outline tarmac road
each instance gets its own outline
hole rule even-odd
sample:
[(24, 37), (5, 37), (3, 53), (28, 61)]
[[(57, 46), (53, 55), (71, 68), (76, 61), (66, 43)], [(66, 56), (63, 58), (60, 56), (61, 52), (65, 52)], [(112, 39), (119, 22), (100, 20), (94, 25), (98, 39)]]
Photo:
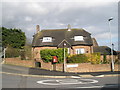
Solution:
[[(100, 88), (102, 90), (102, 88), (114, 88), (112, 87), (117, 88), (119, 85), (120, 87), (120, 82), (119, 84), (117, 75), (116, 77), (100, 77), (84, 78), (46, 78), (34, 77), (24, 76), (16, 75), (2, 74), (2, 88), (44, 88), (44, 89), (47, 88), (57, 88), (54, 90), (72, 89), (89, 88)], [(39, 89), (41, 90), (43, 89)]]
[[(120, 83), (118, 81), (118, 76), (100, 77), (87, 77), (86, 78), (86, 74), (88, 75), (89, 73), (85, 73), (77, 74), (71, 73), (55, 72), (41, 69), (31, 68), (24, 67), (11, 65), (2, 65), (2, 68), (3, 72), (1, 72), (2, 76), (2, 88), (12, 88), (12, 89), (9, 90), (14, 90), (13, 88), (22, 88), (19, 90), (23, 90), (25, 87), (25, 90), (28, 88), (29, 88), (28, 90), (31, 90), (33, 88), (32, 90), (34, 90), (38, 89), (39, 90), (79, 90), (84, 89), (90, 90), (92, 88), (102, 90), (108, 90), (109, 87), (112, 90), (118, 90), (118, 86), (120, 86)], [(101, 75), (103, 73), (95, 73), (91, 73), (91, 75), (93, 74), (93, 76), (97, 75)], [(65, 78), (64, 75), (67, 76), (69, 76), (74, 75), (74, 78), (70, 77)], [(75, 76), (84, 75), (85, 77), (75, 77)], [(103, 75), (108, 74), (108, 72), (104, 72)], [(51, 77), (52, 75), (57, 76), (56, 78)], [(46, 76), (46, 75), (48, 76), (46, 77), (41, 77), (40, 75)], [(62, 77), (58, 78), (60, 74), (61, 76)], [(114, 72), (115, 75), (118, 72)], [(110, 75), (114, 73), (109, 73)], [(5, 90), (7, 89), (3, 89), (1, 90)], [(48, 75), (50, 75), (49, 77)]]

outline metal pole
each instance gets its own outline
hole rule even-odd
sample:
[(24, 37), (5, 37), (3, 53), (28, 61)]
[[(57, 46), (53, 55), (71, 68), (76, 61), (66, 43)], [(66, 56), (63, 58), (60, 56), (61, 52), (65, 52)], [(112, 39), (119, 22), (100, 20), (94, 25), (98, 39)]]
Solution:
[(4, 49), (4, 61), (5, 59), (5, 47)]
[(5, 62), (5, 58), (6, 58), (5, 54), (6, 52), (6, 48), (4, 48), (3, 53), (4, 55), (2, 63), (3, 65)]
[(113, 55), (112, 42), (112, 36), (111, 32), (110, 21), (113, 19), (109, 19), (108, 22), (109, 22), (109, 26), (110, 36), (110, 40), (111, 52), (111, 70), (113, 73), (114, 69), (114, 66)]
[(66, 72), (66, 59), (65, 56), (66, 58), (65, 53), (65, 46), (66, 44), (64, 42), (64, 48), (63, 46), (64, 52), (64, 72)]

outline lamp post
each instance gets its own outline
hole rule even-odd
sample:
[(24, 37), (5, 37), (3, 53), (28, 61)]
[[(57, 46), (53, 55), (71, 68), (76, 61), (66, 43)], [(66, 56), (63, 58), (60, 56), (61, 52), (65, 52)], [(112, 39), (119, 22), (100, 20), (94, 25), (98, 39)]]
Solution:
[(63, 44), (64, 54), (64, 62), (63, 71), (66, 72), (66, 61), (65, 50), (66, 43)]
[(1, 64), (4, 64), (5, 62), (5, 61), (6, 55), (5, 57), (6, 53), (6, 48), (7, 50), (6, 46), (3, 50), (3, 60)]
[(113, 52), (112, 41), (112, 37), (111, 30), (110, 21), (113, 20), (113, 17), (112, 17), (108, 19), (109, 26), (110, 36), (110, 40), (111, 52), (111, 71), (114, 72), (114, 65), (113, 56)]

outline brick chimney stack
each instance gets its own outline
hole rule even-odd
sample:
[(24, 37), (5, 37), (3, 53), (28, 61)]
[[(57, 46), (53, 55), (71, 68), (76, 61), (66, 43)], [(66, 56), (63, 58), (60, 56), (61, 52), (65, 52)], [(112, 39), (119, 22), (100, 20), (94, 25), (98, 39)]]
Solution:
[(40, 29), (39, 25), (36, 25), (36, 33), (39, 33)]

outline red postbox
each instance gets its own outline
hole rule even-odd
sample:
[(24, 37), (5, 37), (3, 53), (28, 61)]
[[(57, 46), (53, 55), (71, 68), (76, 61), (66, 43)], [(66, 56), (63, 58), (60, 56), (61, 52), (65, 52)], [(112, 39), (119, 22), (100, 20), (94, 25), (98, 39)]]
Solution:
[(58, 62), (58, 58), (55, 56), (53, 56), (53, 63), (57, 63)]

